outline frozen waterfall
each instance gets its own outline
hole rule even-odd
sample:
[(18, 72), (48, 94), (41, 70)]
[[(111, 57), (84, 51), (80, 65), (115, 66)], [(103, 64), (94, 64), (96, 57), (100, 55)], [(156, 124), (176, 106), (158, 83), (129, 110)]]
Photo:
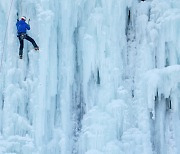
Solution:
[[(2, 61), (0, 69), (0, 154), (180, 154), (180, 149), (180, 35), (180, 0), (54, 0), (0, 0), (0, 65)], [(25, 40), (25, 43), (22, 60), (18, 58), (19, 42), (16, 36), (16, 12), (31, 19), (30, 23), (31, 29), (27, 34), (35, 39), (40, 48), (39, 52), (34, 50), (32, 45)]]

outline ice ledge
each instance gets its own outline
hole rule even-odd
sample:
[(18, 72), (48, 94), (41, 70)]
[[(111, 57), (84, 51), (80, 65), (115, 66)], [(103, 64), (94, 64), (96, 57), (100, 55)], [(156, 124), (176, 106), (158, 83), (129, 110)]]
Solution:
[(162, 95), (166, 98), (169, 98), (172, 94), (177, 92), (177, 88), (180, 84), (180, 65), (173, 65), (165, 68), (158, 69), (154, 69), (149, 71), (145, 73), (143, 81), (144, 86), (143, 87), (144, 92), (148, 102), (148, 108), (153, 112), (154, 112), (154, 108), (155, 104), (154, 104), (157, 93), (157, 91), (159, 96)]

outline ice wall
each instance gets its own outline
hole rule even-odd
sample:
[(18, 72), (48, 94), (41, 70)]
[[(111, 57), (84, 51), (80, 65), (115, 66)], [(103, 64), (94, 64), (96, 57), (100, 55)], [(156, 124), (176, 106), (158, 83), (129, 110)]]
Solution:
[[(180, 17), (180, 3), (176, 0), (149, 0), (145, 1), (135, 0), (54, 0), (20, 0), (6, 1), (0, 0), (0, 19), (4, 22), (0, 22), (0, 61), (2, 58), (2, 64), (0, 75), (0, 153), (33, 154), (127, 154), (133, 153), (138, 154), (143, 153), (174, 154), (179, 152), (180, 135), (179, 131), (180, 115), (179, 95), (180, 89), (179, 82), (180, 70), (179, 63), (180, 35), (179, 31)], [(19, 43), (16, 37), (16, 15), (17, 11), (21, 15), (25, 15), (31, 19), (31, 31), (27, 33), (34, 38), (40, 47), (40, 52), (33, 51), (31, 43), (25, 43), (23, 60), (18, 60), (18, 49)], [(12, 7), (9, 11), (12, 1)]]

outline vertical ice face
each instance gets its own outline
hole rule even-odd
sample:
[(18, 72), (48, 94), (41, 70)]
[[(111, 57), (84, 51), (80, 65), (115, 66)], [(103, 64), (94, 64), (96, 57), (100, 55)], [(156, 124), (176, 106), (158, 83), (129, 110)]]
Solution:
[(178, 1), (164, 1), (166, 2), (158, 1), (153, 1), (151, 4), (151, 20), (148, 25), (150, 50), (154, 55), (154, 65), (157, 69), (149, 71), (146, 76), (148, 88), (147, 92), (148, 96), (148, 107), (152, 110), (153, 116), (153, 124), (154, 136), (152, 139), (153, 149), (159, 153), (178, 153), (180, 149), (176, 146), (179, 142), (179, 133), (175, 130), (179, 129), (179, 120), (178, 116), (179, 112), (179, 96), (176, 94), (179, 93), (179, 53), (178, 49), (180, 40), (179, 39), (179, 31), (177, 27), (179, 24), (179, 6)]
[[(179, 98), (180, 86), (180, 69), (179, 64), (180, 55), (179, 51), (180, 47), (180, 3), (176, 0), (110, 0), (35, 0), (0, 1), (0, 25), (0, 61), (3, 65), (0, 69), (0, 153), (33, 154), (118, 154), (144, 153), (149, 154), (155, 153), (162, 154), (178, 154), (180, 150), (178, 146), (180, 142), (179, 124), (180, 112)], [(40, 47), (39, 53), (33, 50), (32, 44), (25, 42), (23, 60), (18, 60), (18, 49), (19, 43), (16, 37), (16, 12), (30, 19), (31, 31), (27, 34), (35, 39)]]

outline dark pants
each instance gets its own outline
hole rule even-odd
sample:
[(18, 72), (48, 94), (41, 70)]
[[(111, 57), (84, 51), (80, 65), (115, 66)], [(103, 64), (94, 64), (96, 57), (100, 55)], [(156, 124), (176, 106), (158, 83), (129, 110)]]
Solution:
[(35, 47), (38, 47), (35, 41), (33, 40), (35, 39), (33, 39), (29, 36), (26, 34), (19, 34), (18, 36), (20, 44), (19, 53), (19, 55), (22, 55), (23, 53), (24, 43), (24, 39), (25, 39), (31, 42), (35, 49)]

